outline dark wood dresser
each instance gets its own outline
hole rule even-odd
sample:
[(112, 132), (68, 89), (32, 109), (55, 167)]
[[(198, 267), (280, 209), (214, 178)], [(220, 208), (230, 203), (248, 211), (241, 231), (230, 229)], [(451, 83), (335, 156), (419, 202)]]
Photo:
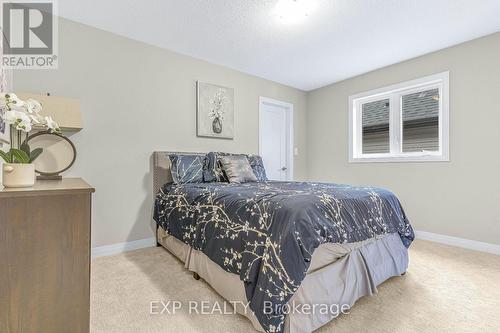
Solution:
[(60, 181), (38, 181), (33, 188), (5, 188), (0, 190), (0, 332), (5, 333), (38, 332), (89, 332), (90, 286), (90, 240), (91, 218), (91, 199), (94, 189), (81, 179), (66, 178)]

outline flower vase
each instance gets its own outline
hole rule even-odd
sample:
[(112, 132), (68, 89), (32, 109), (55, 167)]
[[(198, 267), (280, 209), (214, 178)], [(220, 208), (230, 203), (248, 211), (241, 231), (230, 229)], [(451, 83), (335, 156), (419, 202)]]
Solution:
[(212, 123), (212, 128), (214, 133), (219, 134), (222, 132), (222, 123), (219, 117), (215, 117)]
[(2, 166), (3, 174), (2, 172), (3, 180), (3, 186), (8, 187), (30, 187), (34, 185), (35, 181), (35, 168), (34, 164), (3, 163), (3, 168)]

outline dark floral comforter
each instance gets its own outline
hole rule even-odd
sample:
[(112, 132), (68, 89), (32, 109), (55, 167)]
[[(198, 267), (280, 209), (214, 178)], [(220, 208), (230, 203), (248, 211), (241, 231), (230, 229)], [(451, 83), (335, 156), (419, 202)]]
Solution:
[(396, 196), (388, 190), (371, 187), (355, 187), (347, 185), (301, 182), (266, 182), (238, 184), (218, 183), (167, 184), (160, 191), (156, 199), (154, 211), (154, 220), (170, 234), (194, 248), (201, 251), (226, 271), (239, 275), (245, 286), (247, 298), (261, 325), (268, 332), (283, 332), (285, 316), (280, 311), (270, 314), (264, 313), (264, 305), (271, 300), (274, 310), (286, 304), (304, 279), (314, 251), (322, 243), (348, 243), (362, 241), (379, 235), (398, 232), (405, 247), (409, 247), (414, 238), (414, 233)]

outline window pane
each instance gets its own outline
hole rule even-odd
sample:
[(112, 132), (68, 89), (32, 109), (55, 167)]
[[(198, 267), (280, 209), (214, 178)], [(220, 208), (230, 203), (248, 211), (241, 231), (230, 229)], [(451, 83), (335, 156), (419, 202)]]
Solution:
[(385, 153), (390, 153), (389, 124), (389, 118), (390, 102), (388, 98), (383, 100), (366, 103), (362, 105), (362, 129), (363, 127), (362, 136), (362, 154)]
[(438, 88), (425, 91), (402, 96), (402, 102), (403, 140), (402, 148), (403, 152), (439, 151), (439, 101), (440, 97)]

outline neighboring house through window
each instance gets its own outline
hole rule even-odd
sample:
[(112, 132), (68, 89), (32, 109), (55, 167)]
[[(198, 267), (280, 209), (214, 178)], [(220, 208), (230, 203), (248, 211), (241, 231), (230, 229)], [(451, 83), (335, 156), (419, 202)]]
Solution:
[(449, 102), (449, 72), (443, 73), (355, 95), (349, 98), (349, 145), (349, 162), (384, 162), (449, 161)]

